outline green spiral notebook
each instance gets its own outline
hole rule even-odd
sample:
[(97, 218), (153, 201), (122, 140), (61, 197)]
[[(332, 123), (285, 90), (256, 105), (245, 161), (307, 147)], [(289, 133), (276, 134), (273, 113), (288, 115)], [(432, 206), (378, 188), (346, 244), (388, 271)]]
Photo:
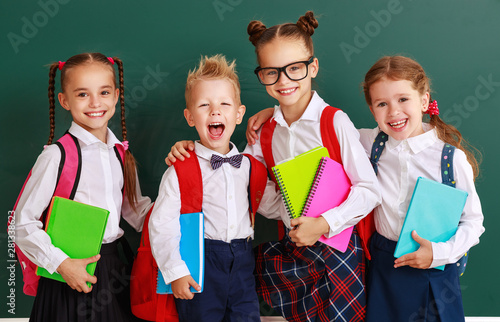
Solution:
[(279, 187), (290, 218), (297, 218), (301, 216), (304, 207), (315, 177), (320, 161), (322, 157), (329, 157), (328, 150), (324, 147), (317, 147), (286, 161), (276, 165), (272, 169)]
[[(59, 197), (53, 197), (48, 212), (46, 224), (46, 232), (51, 238), (52, 244), (59, 248), (71, 258), (77, 259), (86, 258), (99, 254), (109, 214), (108, 210)], [(36, 273), (37, 275), (63, 282), (65, 282), (61, 275), (55, 271), (52, 275), (43, 267), (38, 267)], [(97, 262), (87, 264), (87, 271), (90, 275), (94, 275)], [(87, 283), (89, 287), (92, 285)]]

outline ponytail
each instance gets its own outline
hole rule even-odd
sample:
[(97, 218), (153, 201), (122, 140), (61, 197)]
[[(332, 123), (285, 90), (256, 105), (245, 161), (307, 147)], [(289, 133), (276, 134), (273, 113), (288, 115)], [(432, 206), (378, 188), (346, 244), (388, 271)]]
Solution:
[(55, 127), (55, 79), (56, 73), (59, 65), (58, 63), (54, 63), (50, 65), (49, 76), (48, 99), (49, 97), (49, 114), (50, 128), (49, 137), (47, 145), (51, 145), (54, 137)]
[(438, 115), (431, 115), (430, 118), (429, 124), (435, 128), (439, 139), (448, 144), (452, 145), (461, 150), (466, 154), (467, 160), (472, 167), (474, 180), (478, 177), (479, 173), (479, 165), (482, 160), (482, 155), (478, 149), (471, 145), (464, 139), (459, 131), (453, 126), (444, 122)]
[[(136, 210), (137, 197), (136, 192), (136, 161), (129, 149), (127, 149), (125, 154), (124, 167), (124, 175), (125, 187), (126, 196), (132, 208)], [(125, 117), (124, 87), (123, 66), (123, 62), (117, 57), (113, 57), (114, 62), (116, 63), (118, 68), (119, 84), (119, 91), (121, 111), (121, 121), (122, 133), (123, 141), (127, 141), (127, 133)]]

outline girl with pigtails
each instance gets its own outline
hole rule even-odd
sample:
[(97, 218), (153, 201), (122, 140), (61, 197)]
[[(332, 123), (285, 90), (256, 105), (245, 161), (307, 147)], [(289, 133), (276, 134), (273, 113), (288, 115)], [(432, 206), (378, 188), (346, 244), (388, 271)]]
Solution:
[[(280, 241), (261, 244), (256, 249), (256, 270), (257, 290), (265, 301), (289, 321), (364, 321), (366, 304), (364, 278), (365, 266), (365, 250), (357, 228), (359, 223), (380, 201), (377, 180), (363, 148), (359, 141), (359, 134), (346, 113), (327, 104), (312, 88), (312, 80), (319, 72), (319, 61), (314, 55), (312, 36), (319, 23), (310, 10), (295, 23), (287, 23), (267, 28), (261, 21), (251, 21), (247, 29), (250, 40), (255, 47), (259, 66), (254, 70), (259, 82), (265, 87), (268, 94), (280, 103), (274, 107), (272, 118), (257, 133), (256, 145), (248, 146), (245, 151), (265, 163), (269, 170), (276, 164), (319, 146), (327, 147), (331, 157), (342, 163), (352, 184), (351, 190), (346, 200), (340, 206), (327, 211), (317, 218), (309, 217), (289, 218), (284, 206), (279, 214), (286, 226), (286, 235)], [(355, 225), (348, 249), (343, 253), (317, 240), (322, 236), (329, 238)], [(192, 143), (184, 141), (174, 145), (168, 157), (171, 163), (178, 157), (181, 161), (187, 154), (186, 149), (192, 148)]]
[[(83, 53), (71, 57), (65, 62), (53, 63), (50, 68), (49, 78), (50, 134), (48, 144), (38, 158), (18, 200), (16, 211), (16, 243), (25, 255), (34, 263), (52, 273), (59, 272), (67, 283), (40, 277), (30, 321), (134, 321), (130, 306), (127, 269), (118, 255), (117, 246), (124, 233), (119, 224), (121, 216), (132, 226), (140, 232), (146, 214), (151, 206), (151, 200), (141, 194), (134, 158), (128, 149), (127, 134), (124, 115), (123, 62), (117, 57), (107, 57), (99, 53)], [(66, 135), (74, 141), (79, 151), (78, 161), (81, 167), (73, 191), (72, 200), (106, 209), (110, 212), (105, 230), (100, 254), (86, 259), (69, 258), (62, 250), (54, 246), (43, 228), (44, 212), (59, 185), (58, 171), (64, 151), (59, 144), (52, 144), (55, 126), (55, 79), (58, 69), (61, 73), (61, 91), (57, 97), (62, 107), (71, 113), (73, 121)], [(120, 142), (107, 126), (115, 111), (115, 106), (119, 98), (121, 102), (122, 133), (124, 142)], [(94, 276), (90, 276), (86, 270), (87, 264), (98, 261)], [(119, 72), (119, 89), (116, 85), (115, 63)], [(89, 288), (87, 282), (93, 284)]]

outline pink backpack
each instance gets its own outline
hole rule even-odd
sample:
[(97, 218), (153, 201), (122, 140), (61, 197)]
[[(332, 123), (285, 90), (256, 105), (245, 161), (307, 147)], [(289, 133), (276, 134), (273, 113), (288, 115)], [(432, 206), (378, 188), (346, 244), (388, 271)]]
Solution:
[[(81, 170), (81, 151), (77, 138), (68, 132), (55, 143), (59, 148), (61, 152), (61, 157), (56, 185), (53, 195), (73, 200), (78, 186)], [(39, 278), (36, 274), (37, 265), (30, 261), (16, 244), (15, 249), (16, 255), (22, 270), (24, 283), (23, 292), (27, 295), (36, 296)], [(31, 170), (26, 180), (17, 199), (8, 221), (8, 231), (11, 229), (10, 224), (15, 225), (15, 213), (19, 199), (23, 192), (26, 184), (31, 176)], [(125, 151), (122, 145), (116, 144), (115, 151), (123, 167), (123, 163)], [(39, 219), (45, 224), (47, 208)]]

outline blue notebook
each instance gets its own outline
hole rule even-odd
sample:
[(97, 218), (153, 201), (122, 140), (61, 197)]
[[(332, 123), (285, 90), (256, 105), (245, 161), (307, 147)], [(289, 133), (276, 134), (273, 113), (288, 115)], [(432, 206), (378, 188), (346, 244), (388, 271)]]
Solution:
[[(412, 230), (416, 230), (419, 236), (433, 242), (446, 242), (455, 234), (469, 193), (426, 178), (420, 177), (417, 180), (406, 216), (394, 254), (396, 258), (415, 251), (421, 246), (411, 237)], [(444, 270), (444, 265), (434, 268)]]
[[(181, 257), (185, 262), (193, 279), (202, 287), (200, 292), (191, 287), (191, 292), (196, 293), (201, 293), (203, 291), (204, 273), (204, 216), (202, 212), (197, 213), (183, 214), (180, 215), (180, 223), (181, 237), (179, 245)], [(157, 285), (157, 294), (172, 294), (171, 284), (165, 284), (164, 279), (160, 270), (158, 270)]]

